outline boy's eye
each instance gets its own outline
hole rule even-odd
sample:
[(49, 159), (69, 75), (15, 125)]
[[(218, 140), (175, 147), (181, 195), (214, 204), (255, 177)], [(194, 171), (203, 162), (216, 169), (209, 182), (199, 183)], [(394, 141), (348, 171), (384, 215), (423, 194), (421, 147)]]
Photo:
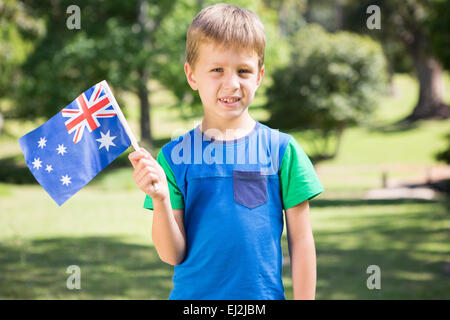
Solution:
[[(250, 73), (252, 72), (248, 69), (239, 69), (239, 71), (237, 72), (242, 73)], [(223, 68), (215, 68), (210, 71), (214, 72), (223, 72)]]

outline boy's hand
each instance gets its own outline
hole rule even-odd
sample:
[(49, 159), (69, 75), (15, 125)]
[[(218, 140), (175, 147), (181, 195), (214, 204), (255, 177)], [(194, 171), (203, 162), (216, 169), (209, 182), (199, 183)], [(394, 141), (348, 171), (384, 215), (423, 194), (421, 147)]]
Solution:
[[(164, 170), (145, 148), (140, 148), (140, 150), (132, 152), (129, 156), (129, 159), (134, 168), (133, 176), (136, 184), (142, 191), (153, 199), (164, 201), (170, 197), (168, 188), (167, 179)], [(153, 185), (157, 185), (156, 191)]]

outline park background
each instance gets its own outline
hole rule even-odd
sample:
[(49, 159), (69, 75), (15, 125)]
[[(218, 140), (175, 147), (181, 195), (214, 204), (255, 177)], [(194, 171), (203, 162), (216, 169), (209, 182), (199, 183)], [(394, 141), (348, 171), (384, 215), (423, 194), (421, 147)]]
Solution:
[[(265, 25), (267, 35), (266, 74), (249, 112), (255, 119), (293, 135), (312, 159), (326, 192), (310, 202), (317, 256), (317, 299), (450, 299), (450, 267), (449, 160), (450, 48), (449, 41), (450, 5), (448, 1), (400, 1), (244, 0), (227, 2), (256, 11)], [(144, 194), (135, 186), (127, 156), (132, 147), (60, 208), (36, 182), (26, 166), (17, 139), (42, 124), (90, 86), (105, 79), (109, 82), (133, 130), (142, 144), (156, 155), (164, 144), (199, 124), (202, 110), (198, 96), (187, 85), (183, 71), (185, 35), (189, 23), (200, 9), (217, 2), (202, 0), (63, 1), (0, 0), (0, 299), (167, 299), (172, 286), (173, 267), (160, 261), (151, 240), (152, 213), (143, 208)], [(285, 230), (282, 239), (284, 257), (283, 278), (287, 299), (293, 298)], [(79, 265), (81, 272), (81, 290), (69, 290), (66, 285), (70, 265)], [(367, 285), (370, 265), (379, 266), (381, 274), (381, 288), (370, 290)], [(76, 10), (70, 5), (78, 5), (80, 15), (77, 21)]]

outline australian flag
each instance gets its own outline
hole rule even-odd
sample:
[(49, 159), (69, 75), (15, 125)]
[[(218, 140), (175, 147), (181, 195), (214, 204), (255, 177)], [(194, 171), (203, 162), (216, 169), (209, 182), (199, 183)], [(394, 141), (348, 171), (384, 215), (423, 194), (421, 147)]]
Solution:
[(100, 172), (128, 148), (131, 143), (126, 131), (119, 118), (120, 110), (104, 80), (84, 92), (57, 114), (39, 127), (20, 138), (19, 142), (27, 165), (38, 182), (56, 202), (60, 206), (88, 183)]

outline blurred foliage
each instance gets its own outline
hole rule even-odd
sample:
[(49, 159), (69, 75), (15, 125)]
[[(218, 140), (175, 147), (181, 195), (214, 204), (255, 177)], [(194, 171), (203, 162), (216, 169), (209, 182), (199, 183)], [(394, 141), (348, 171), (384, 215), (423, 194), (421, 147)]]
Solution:
[(267, 7), (276, 10), (278, 17), (278, 24), (279, 32), (282, 37), (289, 37), (296, 33), (297, 31), (306, 26), (307, 22), (304, 15), (306, 11), (307, 7), (307, 0), (263, 0)]
[[(184, 72), (186, 32), (194, 16), (203, 8), (216, 3), (215, 1), (181, 0), (160, 1), (134, 0), (124, 2), (116, 0), (81, 0), (76, 3), (81, 9), (81, 30), (69, 30), (65, 24), (70, 14), (65, 11), (73, 2), (69, 0), (57, 0), (50, 2), (40, 2), (24, 0), (21, 5), (34, 15), (43, 21), (44, 31), (38, 40), (34, 42), (35, 49), (25, 62), (23, 72), (26, 76), (21, 80), (19, 89), (15, 93), (15, 102), (16, 106), (8, 116), (21, 118), (50, 117), (71, 101), (80, 93), (99, 81), (106, 79), (115, 91), (129, 91), (139, 95), (142, 108), (148, 108), (141, 98), (152, 94), (148, 85), (150, 79), (156, 80), (172, 92), (177, 99), (177, 106), (183, 109), (182, 115), (188, 117), (202, 112), (201, 101), (197, 92), (193, 92), (187, 83)], [(239, 1), (226, 1), (246, 8), (256, 12), (262, 20), (266, 30), (267, 43), (265, 61), (270, 67), (266, 68), (266, 79), (259, 91), (263, 95), (273, 69), (287, 62), (289, 49), (287, 43), (280, 39), (277, 28), (278, 20), (277, 12), (258, 0), (243, 0)], [(142, 5), (147, 6), (143, 17)], [(118, 94), (119, 105), (124, 105)], [(141, 126), (141, 131), (147, 129)]]
[[(156, 80), (174, 93), (177, 103), (185, 117), (201, 113), (201, 102), (197, 92), (192, 91), (185, 79), (184, 71), (186, 31), (194, 16), (203, 8), (217, 2), (210, 0), (170, 0), (166, 1), (132, 0), (124, 2), (117, 0), (81, 0), (76, 3), (81, 9), (81, 30), (69, 30), (65, 24), (69, 15), (65, 10), (74, 2), (69, 0), (38, 1), (26, 0), (10, 0), (0, 2), (0, 72), (0, 94), (12, 95), (14, 105), (9, 116), (34, 118), (38, 116), (51, 117), (80, 93), (95, 83), (107, 79), (115, 91), (127, 90), (136, 93), (144, 87), (148, 95), (152, 94), (147, 84), (149, 80)], [(228, 2), (255, 11), (260, 17), (266, 29), (267, 43), (265, 61), (265, 78), (258, 92), (262, 99), (257, 99), (257, 103), (265, 102), (267, 88), (273, 84), (273, 71), (287, 66), (291, 50), (304, 51), (306, 47), (291, 42), (295, 35), (311, 21), (316, 21), (330, 30), (351, 29), (367, 33), (366, 22), (368, 1), (345, 0), (331, 3), (325, 0), (237, 0)], [(372, 3), (380, 6), (382, 10), (382, 30), (370, 30), (370, 34), (381, 41), (389, 63), (388, 68), (391, 72), (411, 70), (413, 64), (398, 36), (407, 37), (408, 30), (404, 28), (412, 22), (425, 24), (432, 16), (436, 24), (428, 24), (437, 43), (443, 41), (441, 45), (436, 44), (445, 54), (448, 50), (446, 34), (441, 29), (449, 22), (445, 18), (446, 10), (441, 18), (439, 13), (449, 2), (432, 0), (432, 8), (426, 9), (421, 0), (417, 0), (402, 8), (399, 1), (389, 2), (378, 0)], [(320, 39), (311, 39), (311, 45), (321, 51)], [(140, 10), (142, 3), (148, 7), (144, 19)], [(338, 117), (347, 118), (348, 111)], [(20, 90), (8, 90), (13, 85)], [(345, 99), (358, 101), (358, 97)], [(418, 9), (412, 14), (410, 8)], [(336, 41), (337, 48), (342, 45)], [(337, 109), (335, 115), (343, 110)], [(29, 37), (30, 31), (35, 37)], [(322, 67), (328, 65), (326, 60)], [(17, 69), (24, 63), (23, 68)]]
[(28, 55), (33, 49), (33, 42), (43, 31), (43, 24), (41, 20), (34, 17), (27, 11), (25, 6), (20, 1), (13, 0), (0, 1), (0, 98), (9, 97), (12, 90), (20, 79), (19, 67), (26, 59)]
[[(343, 6), (346, 18), (346, 28), (354, 31), (368, 34), (382, 43), (388, 56), (389, 68), (391, 74), (395, 71), (402, 71), (397, 68), (402, 68), (410, 64), (399, 63), (399, 61), (410, 61), (420, 86), (418, 101), (411, 114), (402, 121), (412, 122), (422, 119), (446, 119), (450, 117), (450, 111), (444, 101), (443, 92), (439, 89), (442, 85), (442, 71), (440, 65), (436, 62), (434, 48), (429, 41), (434, 36), (440, 38), (436, 33), (441, 33), (443, 37), (448, 37), (444, 30), (437, 30), (443, 26), (448, 25), (448, 14), (437, 13), (436, 9), (444, 9), (445, 5), (439, 4), (443, 0), (411, 0), (407, 1), (397, 0), (347, 0)], [(380, 9), (381, 17), (381, 29), (369, 30), (366, 25), (366, 20), (369, 15), (366, 12), (369, 5), (376, 5)], [(392, 57), (393, 53), (397, 58)], [(434, 25), (434, 29), (429, 27)]]
[(69, 0), (59, 0), (50, 2), (24, 1), (29, 10), (45, 20), (46, 32), (36, 44), (35, 50), (24, 66), (24, 72), (27, 76), (22, 83), (20, 92), (17, 97), (18, 102), (15, 115), (20, 117), (51, 116), (72, 100), (80, 93), (99, 81), (106, 79), (114, 88), (136, 92), (139, 85), (138, 70), (146, 70), (151, 74), (159, 66), (156, 57), (164, 52), (164, 48), (153, 48), (159, 23), (171, 12), (174, 1), (166, 1), (152, 2), (147, 13), (148, 28), (142, 28), (138, 23), (139, 1), (129, 1), (83, 0), (76, 2), (81, 10), (81, 30), (69, 30), (66, 25), (66, 19), (70, 16), (65, 11), (73, 2)]
[[(412, 0), (408, 1), (396, 0), (349, 0), (341, 2), (344, 18), (343, 29), (367, 34), (382, 43), (385, 53), (392, 65), (394, 72), (413, 72), (414, 66), (410, 51), (412, 46), (423, 37), (429, 39), (431, 31), (428, 27), (430, 21), (437, 18), (432, 12), (431, 7), (441, 0)], [(381, 20), (381, 29), (375, 29), (371, 30), (367, 28), (366, 21), (370, 14), (367, 13), (367, 8), (371, 5), (375, 5), (380, 8)], [(422, 46), (425, 53), (430, 54), (430, 48), (427, 46)]]
[[(404, 23), (403, 17), (396, 7), (402, 5), (394, 1), (390, 3), (383, 0), (377, 0), (373, 1), (365, 0), (350, 0), (343, 2), (341, 1), (343, 16), (342, 29), (359, 33), (363, 33), (368, 35), (382, 44), (384, 52), (387, 58), (388, 66), (388, 70), (391, 74), (396, 73), (412, 73), (414, 70), (414, 64), (412, 59), (409, 55), (403, 43), (399, 39), (399, 32), (404, 33), (402, 24)], [(381, 19), (381, 30), (375, 29), (371, 30), (367, 28), (366, 21), (370, 15), (366, 12), (369, 5), (376, 5), (380, 7)]]
[[(311, 11), (314, 19), (312, 21), (325, 25), (337, 20), (336, 11), (341, 11), (341, 29), (368, 34), (382, 44), (392, 72), (404, 73), (414, 71), (414, 62), (408, 51), (407, 46), (416, 40), (417, 36), (416, 32), (429, 39), (432, 44), (431, 48), (424, 47), (428, 54), (432, 53), (437, 55), (443, 63), (450, 55), (450, 41), (446, 30), (450, 30), (450, 2), (446, 0), (412, 0), (408, 1), (398, 0), (337, 0), (332, 2), (324, 0), (308, 1), (307, 12)], [(369, 16), (367, 9), (371, 4), (380, 7), (381, 19), (381, 30), (369, 30), (366, 25), (366, 21)], [(321, 5), (328, 9), (328, 15), (323, 14), (326, 9), (320, 8)], [(315, 13), (322, 12), (322, 14)]]
[(319, 136), (324, 140), (323, 149), (315, 151), (325, 156), (327, 151), (325, 147), (332, 136), (340, 136), (345, 128), (352, 125), (364, 123), (373, 112), (377, 104), (378, 97), (385, 91), (387, 82), (386, 69), (386, 62), (380, 45), (366, 36), (361, 36), (347, 32), (328, 33), (316, 23), (302, 29), (291, 38), (292, 50), (290, 63), (287, 67), (281, 68), (275, 72), (273, 84), (267, 92), (268, 98), (267, 107), (271, 114), (269, 121), (270, 125), (281, 130), (306, 129), (317, 130)]
[(449, 34), (450, 26), (450, 1), (446, 0), (442, 0), (438, 1), (434, 1), (431, 3), (429, 8), (430, 12), (430, 17), (427, 24), (429, 30), (431, 46), (435, 54), (439, 59), (445, 69), (450, 70), (450, 38)]

